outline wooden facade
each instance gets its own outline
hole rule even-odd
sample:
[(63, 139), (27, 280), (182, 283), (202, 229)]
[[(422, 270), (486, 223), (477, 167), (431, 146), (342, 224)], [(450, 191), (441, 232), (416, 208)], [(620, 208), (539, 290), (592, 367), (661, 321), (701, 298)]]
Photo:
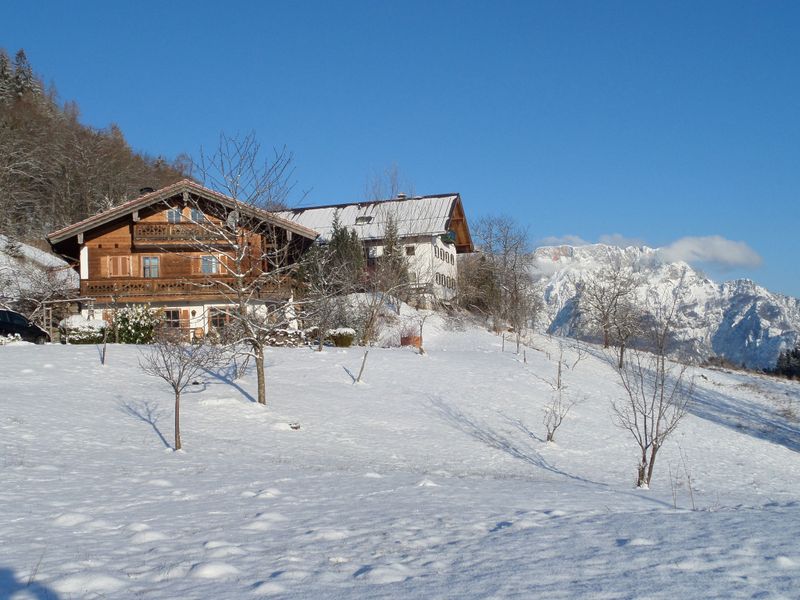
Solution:
[(255, 292), (248, 297), (255, 301), (288, 298), (291, 292), (288, 281), (275, 273), (293, 263), (316, 238), (315, 232), (238, 202), (187, 180), (172, 185), (50, 234), (48, 238), (55, 252), (71, 261), (80, 273), (81, 296), (94, 298), (99, 308), (122, 304), (145, 303), (184, 312), (197, 307), (230, 303), (236, 275), (242, 275)]

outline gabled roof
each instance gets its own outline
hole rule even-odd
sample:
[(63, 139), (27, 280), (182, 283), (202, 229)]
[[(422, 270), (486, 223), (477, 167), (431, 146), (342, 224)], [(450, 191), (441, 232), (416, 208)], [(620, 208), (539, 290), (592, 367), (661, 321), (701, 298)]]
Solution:
[(47, 238), (51, 244), (55, 244), (73, 236), (132, 213), (137, 210), (150, 206), (186, 192), (200, 197), (209, 201), (216, 202), (228, 208), (235, 208), (250, 216), (265, 222), (275, 225), (312, 240), (318, 236), (314, 230), (303, 225), (281, 217), (276, 214), (246, 204), (187, 179), (184, 179), (155, 191), (143, 195), (76, 223), (48, 234)]
[(389, 218), (393, 218), (398, 228), (398, 236), (404, 237), (446, 234), (451, 227), (451, 219), (457, 204), (460, 205), (460, 195), (456, 193), (445, 194), (393, 199), (389, 200), (336, 204), (287, 210), (275, 213), (281, 217), (315, 230), (322, 242), (330, 240), (334, 216), (338, 214), (340, 225), (355, 230), (361, 240), (376, 240), (384, 237), (386, 223)]

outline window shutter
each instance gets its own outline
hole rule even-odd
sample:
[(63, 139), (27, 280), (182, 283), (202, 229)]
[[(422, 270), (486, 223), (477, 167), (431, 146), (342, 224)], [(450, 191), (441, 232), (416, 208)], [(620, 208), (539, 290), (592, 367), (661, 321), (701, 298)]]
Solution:
[(188, 330), (190, 325), (190, 315), (188, 309), (180, 309), (180, 326), (182, 330)]

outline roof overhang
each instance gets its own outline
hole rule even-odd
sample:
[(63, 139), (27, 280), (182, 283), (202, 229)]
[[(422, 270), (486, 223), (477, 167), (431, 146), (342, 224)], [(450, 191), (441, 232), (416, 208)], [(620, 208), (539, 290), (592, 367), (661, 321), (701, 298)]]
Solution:
[(185, 193), (194, 195), (209, 201), (217, 203), (231, 210), (238, 210), (250, 217), (276, 226), (313, 241), (317, 236), (317, 232), (304, 226), (205, 187), (191, 180), (185, 179), (155, 191), (146, 194), (76, 223), (50, 233), (46, 236), (51, 245), (57, 244), (72, 237), (108, 223), (142, 209)]

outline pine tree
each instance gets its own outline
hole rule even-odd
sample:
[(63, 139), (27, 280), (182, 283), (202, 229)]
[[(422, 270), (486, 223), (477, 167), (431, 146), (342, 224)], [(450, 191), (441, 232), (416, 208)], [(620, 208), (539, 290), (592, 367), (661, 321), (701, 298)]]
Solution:
[(0, 48), (0, 103), (9, 103), (13, 98), (13, 75), (10, 63), (10, 59), (4, 49)]
[(394, 284), (404, 283), (408, 281), (408, 265), (405, 257), (404, 250), (399, 238), (399, 232), (396, 220), (392, 215), (388, 215), (385, 227), (383, 254), (380, 258), (383, 268), (388, 275), (388, 279)]
[(21, 97), (26, 93), (30, 92), (38, 95), (42, 92), (38, 84), (35, 79), (33, 73), (32, 68), (23, 49), (20, 49), (15, 56), (14, 65), (13, 89), (17, 97)]
[(364, 269), (365, 263), (363, 246), (355, 231), (342, 225), (337, 211), (334, 215), (331, 236), (328, 246), (331, 265), (334, 270), (344, 274), (343, 285), (348, 288), (354, 285), (361, 279)]

